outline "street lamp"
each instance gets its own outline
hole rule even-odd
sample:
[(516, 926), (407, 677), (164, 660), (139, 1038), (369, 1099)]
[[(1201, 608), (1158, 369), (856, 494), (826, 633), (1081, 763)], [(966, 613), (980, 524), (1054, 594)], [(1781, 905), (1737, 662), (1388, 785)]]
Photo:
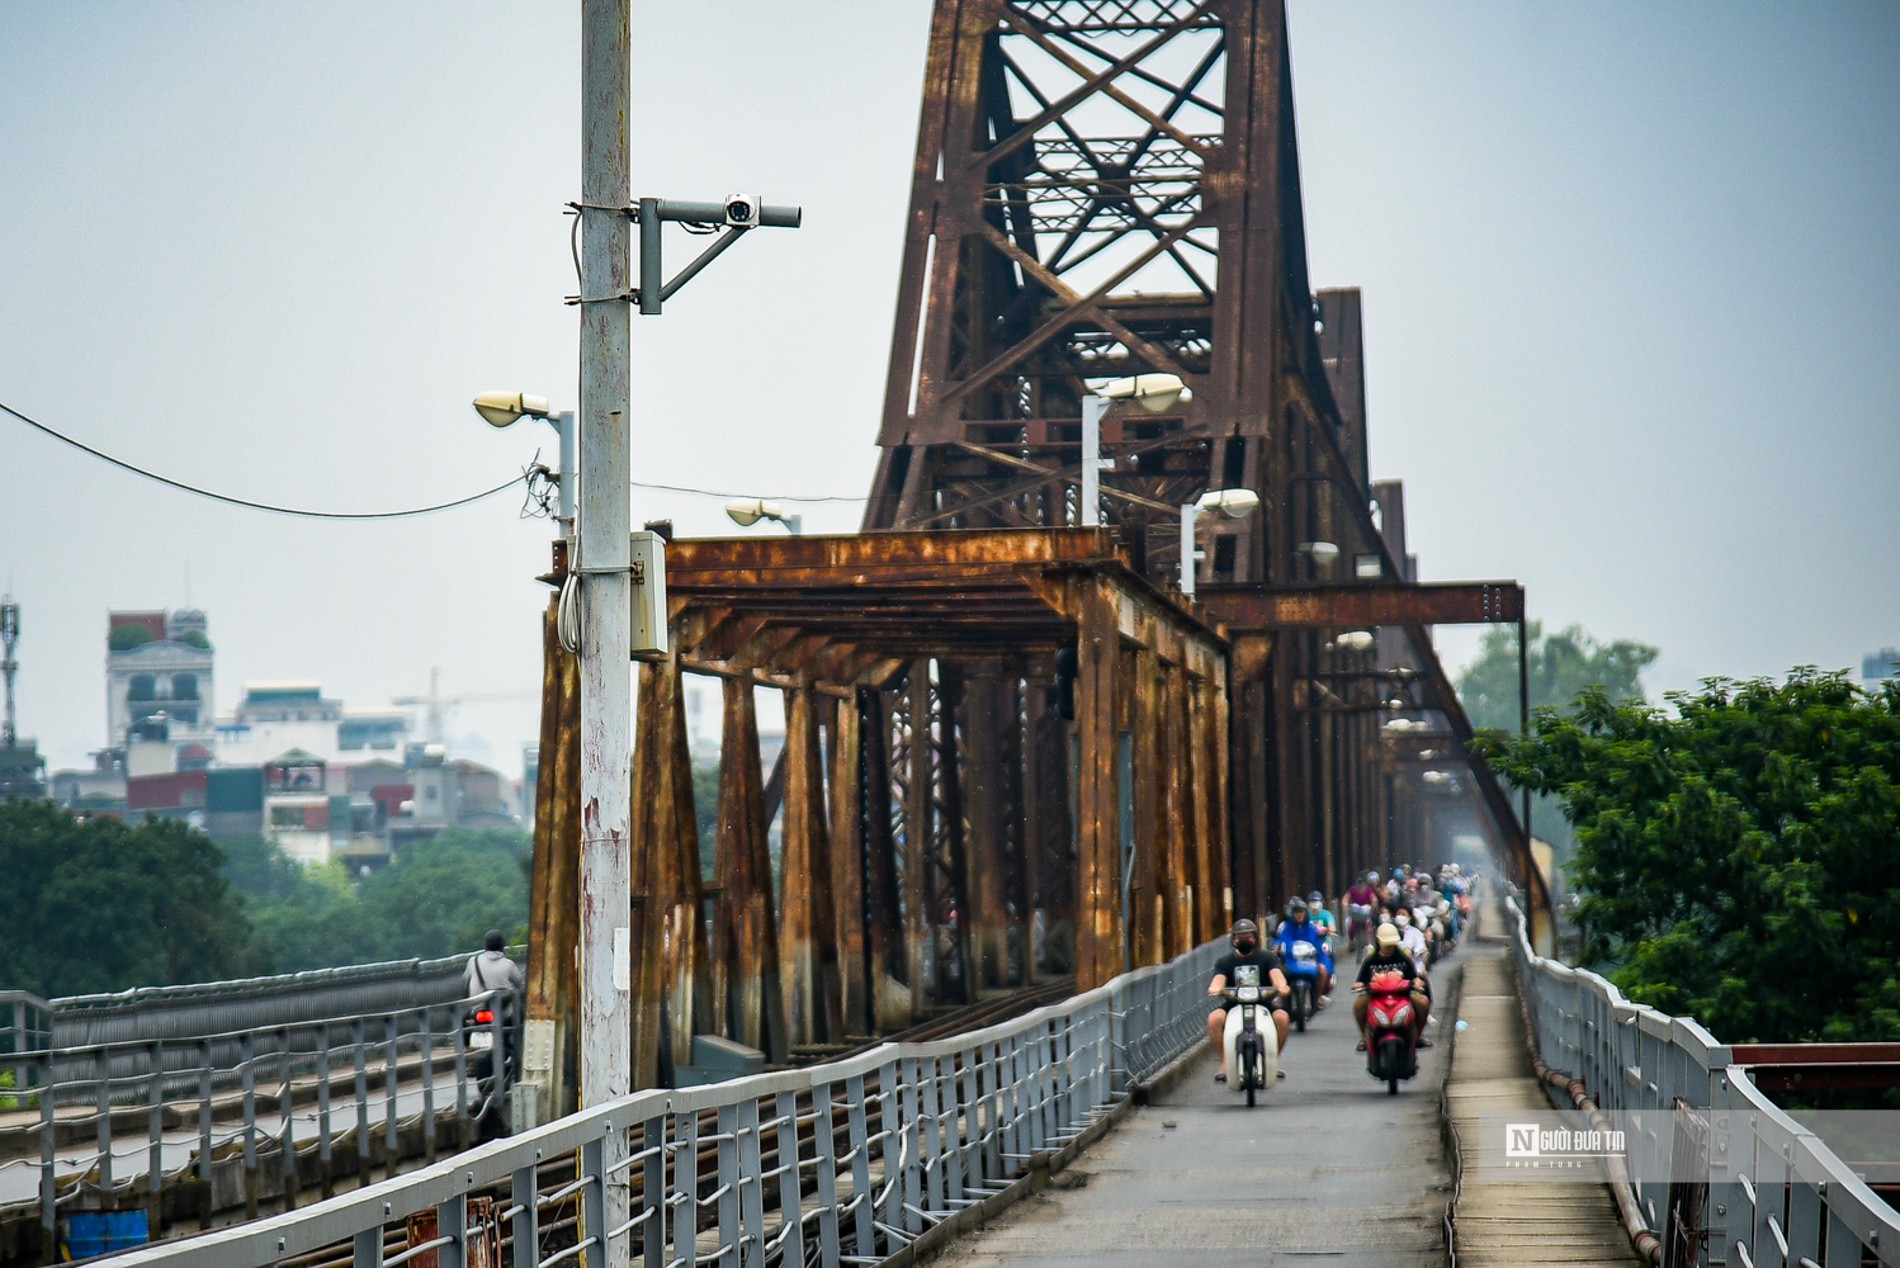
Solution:
[(1371, 630), (1353, 630), (1344, 632), (1327, 641), (1324, 645), (1325, 649), (1361, 652), (1369, 651), (1376, 644), (1376, 636)]
[(1149, 373), (1111, 380), (1082, 399), (1081, 482), (1081, 504), (1079, 510), (1079, 527), (1100, 527), (1100, 473), (1106, 464), (1101, 455), (1100, 431), (1102, 419), (1116, 402), (1136, 401), (1149, 413), (1165, 413), (1180, 402), (1192, 399), (1192, 393), (1179, 376), (1165, 373)]
[(574, 527), (575, 484), (578, 476), (578, 466), (575, 455), (577, 432), (573, 411), (552, 412), (547, 398), (519, 392), (492, 391), (479, 394), (472, 402), (474, 409), (484, 420), (497, 429), (506, 428), (526, 416), (547, 422), (558, 433), (560, 452), (560, 469), (557, 474), (558, 508), (557, 517), (569, 535)]
[(777, 502), (752, 498), (740, 498), (728, 502), (725, 507), (726, 514), (735, 524), (748, 527), (762, 519), (781, 523), (792, 536), (799, 534), (802, 527), (802, 515), (788, 512)]
[(1196, 582), (1194, 532), (1197, 519), (1203, 513), (1215, 513), (1227, 518), (1242, 518), (1256, 510), (1260, 502), (1258, 494), (1249, 489), (1222, 489), (1208, 492), (1195, 502), (1180, 506), (1180, 588), (1184, 596), (1192, 597), (1196, 592)]
[(1297, 544), (1295, 548), (1298, 552), (1307, 555), (1317, 567), (1328, 567), (1338, 558), (1341, 552), (1338, 544), (1328, 541), (1316, 540)]

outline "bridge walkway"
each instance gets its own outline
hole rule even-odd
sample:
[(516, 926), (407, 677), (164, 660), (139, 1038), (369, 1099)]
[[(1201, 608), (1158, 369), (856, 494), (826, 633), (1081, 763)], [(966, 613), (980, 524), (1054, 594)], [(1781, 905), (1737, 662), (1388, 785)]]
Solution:
[[(1444, 1041), (1421, 1054), (1421, 1074), (1393, 1097), (1366, 1075), (1345, 987), (1302, 1034), (1294, 1034), (1282, 1059), (1289, 1076), (1254, 1109), (1213, 1081), (1214, 1055), (1204, 1049), (1176, 1085), (1132, 1114), (1044, 1189), (929, 1262), (959, 1267), (1105, 1265), (1184, 1266), (1328, 1259), (1373, 1268), (1414, 1268), (1445, 1263), (1444, 1217), (1451, 1186), (1442, 1142), (1438, 1097), (1446, 1072)], [(1462, 965), (1454, 955), (1438, 973), (1433, 987), (1440, 1001), (1455, 995)], [(1433, 1025), (1434, 1035), (1448, 1034), (1449, 1025)]]
[(1602, 1183), (1478, 1182), (1472, 1174), (1476, 1148), (1502, 1148), (1501, 1142), (1480, 1140), (1480, 1114), (1521, 1109), (1548, 1110), (1552, 1105), (1531, 1066), (1506, 943), (1504, 918), (1493, 898), (1482, 921), (1494, 938), (1469, 940), (1458, 1012), (1469, 1028), (1456, 1036), (1446, 1094), (1447, 1114), (1465, 1156), (1467, 1173), (1453, 1211), (1454, 1243), (1458, 1268), (1528, 1268), (1537, 1264), (1626, 1265), (1638, 1263), (1608, 1190)]

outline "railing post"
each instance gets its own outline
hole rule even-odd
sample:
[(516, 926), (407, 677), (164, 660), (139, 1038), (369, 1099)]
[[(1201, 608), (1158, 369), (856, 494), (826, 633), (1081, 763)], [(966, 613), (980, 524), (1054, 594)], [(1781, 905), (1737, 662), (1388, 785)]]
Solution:
[[(902, 1228), (901, 1206), (904, 1188), (901, 1163), (904, 1135), (899, 1096), (900, 1061), (893, 1060), (879, 1067), (877, 1078), (879, 1102), (878, 1125), (881, 1138), (881, 1169), (885, 1193), (884, 1223), (892, 1228)], [(847, 1080), (852, 1147), (855, 1151), (853, 1168), (854, 1194), (866, 1194), (865, 1200), (855, 1203), (855, 1255), (874, 1258), (877, 1254), (872, 1203), (875, 1199), (870, 1181), (868, 1111), (863, 1077)]]
[(422, 1122), (424, 1126), (424, 1150), (426, 1162), (432, 1163), (436, 1160), (438, 1149), (434, 1091), (435, 1081), (433, 1042), (432, 1007), (426, 1006), (420, 1010), (421, 1022), (419, 1040), (422, 1080)]
[(148, 1173), (147, 1180), (148, 1208), (148, 1225), (151, 1236), (156, 1239), (162, 1231), (163, 1147), (164, 1075), (163, 1040), (154, 1040), (150, 1048), (151, 1080), (148, 1090)]
[[(840, 1215), (838, 1207), (836, 1128), (834, 1121), (834, 1099), (837, 1093), (835, 1083), (814, 1084), (811, 1094), (814, 1114), (814, 1140), (821, 1268), (839, 1268), (841, 1256), (840, 1235)], [(861, 1115), (849, 1115), (848, 1148), (854, 1167), (859, 1158), (856, 1152), (864, 1149), (862, 1136), (856, 1126), (863, 1121)], [(861, 1204), (867, 1204), (873, 1199), (861, 1189), (855, 1194)], [(788, 1245), (785, 1263), (802, 1262), (791, 1258)], [(868, 1250), (860, 1246), (859, 1254), (869, 1254)]]
[(212, 1127), (214, 1091), (211, 1044), (207, 1038), (199, 1042), (199, 1115), (198, 1174), (203, 1196), (200, 1218), (201, 1228), (209, 1228), (212, 1220), (214, 1168)]
[[(792, 1092), (781, 1092), (776, 1099), (777, 1141), (779, 1168), (779, 1208), (784, 1227), (780, 1263), (802, 1265), (806, 1262), (803, 1232), (801, 1191), (801, 1161), (798, 1143), (797, 1096)], [(814, 1108), (823, 1100), (827, 1106), (827, 1113), (815, 1117), (814, 1132), (823, 1131), (830, 1121), (828, 1106), (831, 1084), (813, 1087), (811, 1095)], [(835, 1137), (816, 1135), (814, 1141), (815, 1153), (822, 1158), (835, 1153)], [(837, 1219), (835, 1208), (830, 1212), (834, 1241)]]
[(916, 1204), (932, 1214), (946, 1209), (944, 1180), (942, 1120), (939, 1111), (939, 1058), (921, 1058), (913, 1065), (916, 1075), (920, 1157), (923, 1162), (923, 1200)]
[(39, 1188), (44, 1249), (49, 1263), (55, 1262), (57, 1225), (56, 1143), (55, 1068), (50, 1047), (39, 1059), (39, 1091), (41, 1115), (41, 1171)]
[(922, 1218), (916, 1213), (923, 1205), (923, 1164), (924, 1130), (921, 1112), (921, 1072), (917, 1058), (903, 1058), (897, 1063), (901, 1072), (898, 1084), (898, 1121), (896, 1129), (902, 1132), (902, 1153), (905, 1160), (902, 1172), (903, 1217), (898, 1226), (913, 1234), (922, 1232)]
[(385, 1058), (385, 1099), (384, 1134), (386, 1172), (393, 1172), (399, 1153), (398, 1120), (399, 1074), (399, 1039), (396, 1015), (390, 1015), (385, 1018), (384, 1054)]
[[(645, 1121), (642, 1135), (643, 1147), (647, 1154), (643, 1167), (643, 1198), (646, 1218), (642, 1226), (642, 1264), (658, 1266), (665, 1262), (665, 1248), (668, 1193), (666, 1181), (668, 1158), (668, 1117), (660, 1114)], [(529, 1268), (518, 1259), (518, 1268)]]
[(320, 1050), (316, 1064), (318, 1076), (318, 1163), (321, 1196), (326, 1200), (334, 1196), (334, 1162), (333, 1157), (331, 1107), (332, 1048), (328, 1023), (319, 1026), (318, 1039)]
[(696, 1245), (700, 1182), (697, 1162), (699, 1150), (698, 1114), (691, 1111), (674, 1111), (675, 1126), (674, 1185), (677, 1192), (671, 1196), (674, 1205), (674, 1258), (671, 1263), (695, 1268), (697, 1257)]
[[(511, 1179), (511, 1204), (514, 1209), (510, 1230), (514, 1250), (513, 1263), (520, 1268), (533, 1268), (539, 1257), (540, 1231), (536, 1166), (531, 1163), (514, 1170)], [(499, 1264), (489, 1268), (500, 1268)]]
[(101, 1049), (96, 1065), (101, 1074), (96, 1088), (97, 1119), (95, 1131), (97, 1154), (96, 1164), (99, 1188), (108, 1193), (113, 1189), (112, 1135), (111, 1114), (111, 1054), (109, 1049)]
[(468, 1256), (467, 1193), (459, 1193), (437, 1206), (437, 1236), (451, 1239), (437, 1249), (437, 1268), (465, 1268)]
[(254, 1032), (245, 1031), (240, 1041), (245, 1183), (245, 1202), (247, 1219), (257, 1219), (259, 1210), (258, 1163), (256, 1141), (255, 1046)]
[(717, 1144), (716, 1156), (717, 1195), (715, 1204), (716, 1226), (719, 1235), (717, 1263), (723, 1267), (740, 1268), (739, 1248), (742, 1235), (739, 1198), (741, 1179), (738, 1150), (739, 1118), (736, 1104), (719, 1106), (716, 1119)]
[[(583, 1241), (589, 1242), (598, 1253), (588, 1255), (589, 1264), (605, 1261), (606, 1255), (606, 1192), (609, 1182), (604, 1174), (606, 1153), (604, 1135), (595, 1135), (583, 1144), (580, 1151), (580, 1178), (586, 1182), (582, 1191), (578, 1224)], [(656, 1265), (665, 1263), (663, 1251), (661, 1257), (652, 1261)], [(654, 1220), (665, 1219), (663, 1212), (655, 1215)], [(521, 1263), (518, 1251), (517, 1264)]]
[(763, 1148), (761, 1143), (759, 1104), (757, 1098), (749, 1096), (739, 1103), (737, 1151), (740, 1182), (739, 1205), (741, 1233), (735, 1262), (746, 1268), (764, 1268), (764, 1247)]
[(281, 1080), (280, 1093), (280, 1112), (282, 1116), (281, 1153), (284, 1210), (294, 1209), (298, 1202), (300, 1188), (297, 1165), (297, 1152), (294, 1132), (295, 1106), (294, 1072), (292, 1027), (287, 1024), (282, 1031), (282, 1045), (280, 1051)]
[(372, 1152), (369, 1124), (369, 1090), (367, 1060), (367, 1036), (364, 1018), (358, 1017), (352, 1023), (352, 1053), (357, 1126), (356, 1130), (359, 1167), (358, 1176), (358, 1188), (367, 1187), (370, 1183)]
[(384, 1235), (381, 1225), (360, 1231), (353, 1238), (353, 1268), (380, 1268), (384, 1260), (383, 1248), (384, 1244)]

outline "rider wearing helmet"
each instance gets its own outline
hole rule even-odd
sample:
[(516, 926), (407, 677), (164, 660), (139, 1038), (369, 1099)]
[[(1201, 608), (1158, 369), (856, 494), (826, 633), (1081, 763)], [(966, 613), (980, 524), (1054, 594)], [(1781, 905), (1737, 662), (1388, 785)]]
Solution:
[(1357, 1050), (1364, 1051), (1366, 1047), (1366, 1019), (1370, 1001), (1368, 988), (1374, 974), (1386, 971), (1398, 972), (1407, 980), (1414, 1009), (1415, 1025), (1414, 1038), (1416, 1048), (1428, 1048), (1433, 1045), (1424, 1035), (1430, 1008), (1429, 988), (1401, 941), (1400, 930), (1393, 923), (1381, 923), (1376, 932), (1374, 953), (1363, 962), (1354, 987), (1353, 1013), (1360, 1032)]
[[(1278, 1037), (1279, 1051), (1285, 1051), (1291, 1021), (1283, 1002), (1291, 992), (1279, 959), (1273, 951), (1261, 945), (1258, 927), (1250, 918), (1235, 921), (1230, 933), (1233, 949), (1218, 960), (1207, 994), (1217, 999), (1229, 985), (1257, 984), (1270, 987), (1276, 997), (1271, 1011)], [(1227, 1008), (1218, 1004), (1208, 1016), (1209, 1041), (1217, 1055), (1222, 1055)], [(1225, 1069), (1216, 1072), (1216, 1081), (1226, 1081)]]
[(1335, 917), (1325, 905), (1326, 900), (1322, 892), (1314, 889), (1308, 896), (1307, 900), (1310, 920), (1320, 929), (1330, 949), (1332, 937), (1340, 931)]
[(1322, 999), (1331, 992), (1333, 972), (1333, 960), (1324, 932), (1313, 920), (1307, 903), (1295, 897), (1289, 906), (1288, 919), (1280, 926), (1273, 947), (1283, 961), (1293, 955), (1293, 945), (1298, 942), (1307, 942), (1314, 947), (1319, 970), (1316, 995)]

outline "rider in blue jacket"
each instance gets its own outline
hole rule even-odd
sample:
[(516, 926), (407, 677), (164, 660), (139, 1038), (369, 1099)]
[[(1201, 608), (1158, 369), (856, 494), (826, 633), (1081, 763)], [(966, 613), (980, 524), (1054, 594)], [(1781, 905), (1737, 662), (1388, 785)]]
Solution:
[(1296, 897), (1290, 905), (1288, 917), (1281, 925), (1275, 936), (1275, 949), (1290, 971), (1294, 964), (1292, 948), (1295, 943), (1304, 941), (1314, 945), (1319, 971), (1316, 995), (1322, 998), (1331, 992), (1334, 963), (1324, 930), (1310, 920), (1307, 904)]

